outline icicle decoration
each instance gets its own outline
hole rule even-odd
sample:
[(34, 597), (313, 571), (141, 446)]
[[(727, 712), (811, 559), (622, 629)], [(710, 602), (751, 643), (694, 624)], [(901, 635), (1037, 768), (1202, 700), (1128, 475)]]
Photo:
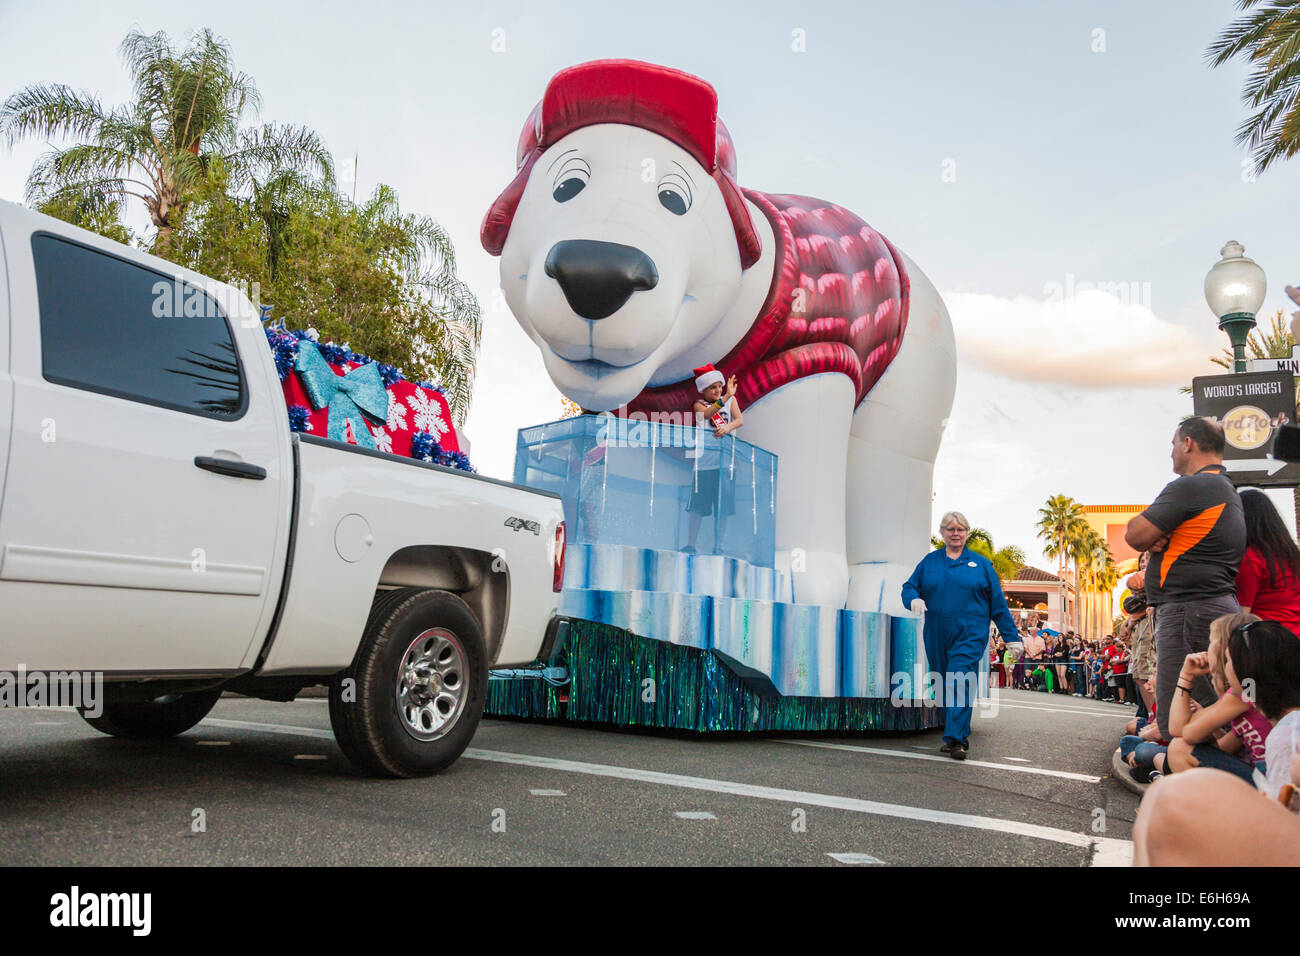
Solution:
[(699, 463), (702, 452), (700, 445), (702, 439), (698, 429), (694, 437), (693, 476), (693, 491), (698, 492), (699, 488), (698, 483)]
[(658, 421), (652, 422), (651, 437), (650, 487), (649, 506), (649, 515), (653, 518), (656, 450), (658, 442)]

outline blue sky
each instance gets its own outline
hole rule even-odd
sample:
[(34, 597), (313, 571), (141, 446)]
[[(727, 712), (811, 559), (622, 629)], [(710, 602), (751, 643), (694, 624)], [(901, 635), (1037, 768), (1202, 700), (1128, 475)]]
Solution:
[[(475, 405), (468, 424), (476, 464), (490, 474), (509, 474), (516, 427), (559, 416), (559, 402), (536, 352), (506, 311), (492, 309), (497, 264), (477, 243), (480, 217), (511, 175), (519, 126), (553, 73), (570, 64), (611, 55), (650, 60), (694, 72), (713, 84), (738, 150), (741, 184), (764, 191), (806, 193), (845, 205), (886, 234), (922, 267), (950, 303), (961, 351), (957, 405), (936, 472), (936, 515), (952, 507), (1038, 558), (1032, 532), (1033, 508), (1057, 491), (1090, 503), (1148, 502), (1168, 478), (1168, 436), (1188, 405), (1174, 383), (1215, 368), (1200, 360), (1226, 344), (1204, 302), (1201, 282), (1225, 241), (1237, 238), (1269, 274), (1265, 314), (1285, 306), (1284, 284), (1300, 284), (1300, 240), (1290, 211), (1300, 207), (1300, 164), (1282, 165), (1250, 183), (1232, 135), (1246, 113), (1238, 99), (1244, 67), (1207, 68), (1202, 52), (1235, 13), (1231, 2), (901, 3), (386, 3), (287, 4), (227, 2), (198, 14), (167, 3), (0, 3), (0, 94), (36, 81), (63, 82), (120, 103), (129, 93), (116, 48), (131, 27), (182, 36), (206, 25), (230, 41), (238, 67), (254, 76), (263, 96), (262, 119), (306, 124), (319, 132), (345, 168), (358, 155), (360, 194), (382, 181), (396, 188), (405, 209), (431, 215), (450, 229), (464, 276), (484, 304), (486, 329)], [(0, 197), (19, 200), (27, 170), (44, 146), (30, 141), (0, 155)], [(1098, 293), (1060, 300), (1082, 281), (1132, 291), (1129, 299)]]

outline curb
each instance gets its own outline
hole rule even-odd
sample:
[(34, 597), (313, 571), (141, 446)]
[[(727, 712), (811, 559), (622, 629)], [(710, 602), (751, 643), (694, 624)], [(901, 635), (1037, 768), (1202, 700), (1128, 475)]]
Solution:
[(1120, 749), (1117, 747), (1112, 755), (1112, 767), (1113, 775), (1118, 782), (1132, 792), (1140, 796), (1144, 795), (1152, 784), (1142, 784), (1133, 779), (1129, 772), (1130, 768), (1126, 761), (1121, 757)]

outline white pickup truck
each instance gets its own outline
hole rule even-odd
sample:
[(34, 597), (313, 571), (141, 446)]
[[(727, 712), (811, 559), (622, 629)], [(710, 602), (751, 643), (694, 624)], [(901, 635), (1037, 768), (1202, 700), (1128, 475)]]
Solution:
[[(556, 496), (459, 470), (291, 433), (279, 376), (255, 309), (239, 290), (8, 202), (0, 204), (0, 671), (102, 673), (104, 710), (85, 719), (99, 730), (122, 737), (163, 738), (193, 728), (226, 690), (264, 699), (290, 700), (305, 687), (328, 683), (330, 720), (342, 751), (361, 768), (378, 775), (411, 776), (442, 770), (464, 751), (483, 712), (489, 667), (526, 664), (549, 655), (563, 566), (564, 514)], [(169, 301), (207, 305), (170, 318), (158, 283), (184, 285)]]

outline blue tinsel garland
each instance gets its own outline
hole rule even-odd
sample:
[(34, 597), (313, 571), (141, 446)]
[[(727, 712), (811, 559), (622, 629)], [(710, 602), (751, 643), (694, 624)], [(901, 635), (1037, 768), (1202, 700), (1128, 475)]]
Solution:
[(467, 456), (462, 452), (458, 451), (452, 452), (443, 450), (433, 435), (427, 432), (422, 431), (417, 433), (412, 437), (411, 454), (412, 458), (471, 472), (474, 471)]
[(318, 342), (317, 345), (322, 355), (330, 364), (337, 365), (349, 361), (349, 351), (341, 346), (331, 343), (322, 343)]
[(411, 450), (411, 458), (438, 463), (443, 453), (440, 444), (429, 432), (419, 431), (412, 437)]
[[(562, 652), (549, 663), (566, 668), (572, 681), (564, 688), (545, 681), (539, 668), (535, 678), (515, 677), (489, 680), (484, 713), (495, 716), (662, 728), (700, 732), (814, 732), (913, 731), (943, 726), (944, 709), (922, 705), (898, 707), (888, 698), (808, 698), (761, 694), (754, 690), (712, 652), (644, 638), (602, 623), (574, 620)], [(643, 696), (646, 679), (654, 681), (655, 698), (647, 702)]]
[(282, 329), (266, 328), (265, 332), (269, 345), (272, 351), (279, 379), (284, 382), (292, 371), (296, 360), (299, 338)]
[(305, 432), (307, 429), (308, 420), (312, 411), (305, 406), (299, 405), (293, 405), (288, 407), (288, 415), (290, 432)]

